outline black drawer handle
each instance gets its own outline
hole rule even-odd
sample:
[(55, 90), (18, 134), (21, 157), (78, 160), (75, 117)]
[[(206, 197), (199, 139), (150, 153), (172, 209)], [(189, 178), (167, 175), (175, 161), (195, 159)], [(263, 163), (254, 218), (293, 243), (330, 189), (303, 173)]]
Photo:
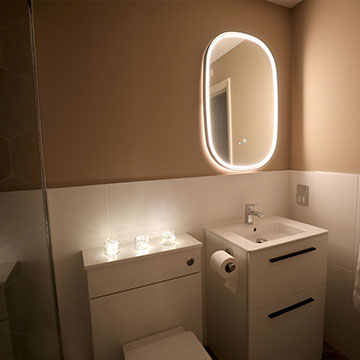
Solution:
[(307, 299), (302, 301), (287, 307), (272, 313), (267, 316), (271, 319), (272, 319), (279, 316), (296, 309), (312, 302), (315, 301), (313, 298), (309, 298)]
[(312, 247), (305, 249), (291, 253), (277, 257), (269, 259), (269, 263), (270, 261), (272, 263), (280, 261), (293, 257), (310, 252), (315, 251), (316, 249), (315, 247)]

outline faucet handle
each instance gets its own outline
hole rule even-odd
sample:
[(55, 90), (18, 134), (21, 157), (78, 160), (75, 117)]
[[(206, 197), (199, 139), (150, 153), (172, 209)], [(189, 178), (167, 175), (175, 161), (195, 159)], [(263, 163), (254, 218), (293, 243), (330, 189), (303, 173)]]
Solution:
[(255, 206), (259, 204), (255, 203), (247, 203), (249, 204), (245, 204), (245, 209), (250, 210), (248, 211), (253, 211)]

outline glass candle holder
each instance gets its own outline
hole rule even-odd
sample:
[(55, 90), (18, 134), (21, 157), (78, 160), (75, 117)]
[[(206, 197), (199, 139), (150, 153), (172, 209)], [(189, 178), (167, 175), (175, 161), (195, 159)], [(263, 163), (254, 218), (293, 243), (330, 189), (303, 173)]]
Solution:
[(162, 245), (168, 246), (172, 246), (176, 244), (176, 238), (175, 231), (172, 231), (166, 230), (162, 232)]
[(119, 240), (113, 238), (109, 238), (104, 241), (104, 251), (105, 255), (109, 256), (113, 256), (118, 254), (120, 251), (120, 244)]
[(147, 249), (149, 246), (149, 236), (147, 235), (139, 235), (135, 237), (135, 245), (137, 249), (142, 249), (140, 250)]

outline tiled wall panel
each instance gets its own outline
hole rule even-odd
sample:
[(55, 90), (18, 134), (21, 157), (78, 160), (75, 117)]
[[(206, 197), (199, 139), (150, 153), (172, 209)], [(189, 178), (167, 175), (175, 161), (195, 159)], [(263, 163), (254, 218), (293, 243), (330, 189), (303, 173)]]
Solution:
[[(88, 359), (91, 355), (91, 336), (86, 277), (82, 267), (81, 249), (101, 246), (104, 238), (111, 233), (120, 237), (123, 242), (132, 241), (136, 234), (145, 233), (158, 237), (163, 229), (168, 228), (181, 232), (189, 232), (199, 240), (203, 240), (203, 228), (208, 225), (236, 219), (242, 219), (244, 204), (254, 202), (265, 215), (278, 214), (329, 229), (329, 256), (326, 313), (325, 340), (353, 359), (360, 359), (360, 349), (357, 335), (360, 331), (360, 314), (354, 310), (351, 298), (360, 233), (360, 221), (357, 213), (359, 175), (295, 171), (280, 171), (240, 175), (232, 175), (138, 182), (53, 189), (49, 190), (50, 219), (62, 332), (66, 359)], [(309, 207), (296, 205), (296, 184), (306, 184), (310, 186)]]
[(119, 236), (122, 242), (133, 241), (135, 234), (146, 233), (153, 237), (160, 236), (162, 229), (174, 229), (177, 233), (189, 232), (199, 240), (203, 241), (203, 230), (205, 226), (236, 219), (242, 220), (245, 202), (258, 203), (258, 208), (267, 215), (274, 214), (285, 216), (289, 215), (288, 203), (289, 171), (278, 171), (240, 175), (225, 175), (205, 177), (99, 185), (52, 189), (48, 191), (49, 199), (51, 235), (55, 262), (55, 272), (59, 302), (60, 318), (65, 354), (65, 359), (89, 359), (91, 355), (91, 333), (86, 276), (82, 266), (81, 249), (102, 246), (104, 238), (110, 233)]
[[(359, 214), (357, 209), (359, 208), (358, 191), (359, 175), (334, 173), (297, 171), (290, 171), (290, 216), (296, 220), (306, 222), (329, 230), (328, 265), (327, 290), (325, 324), (325, 340), (354, 360), (360, 359), (360, 345), (359, 341), (360, 325), (360, 314), (354, 310), (352, 299), (352, 295), (359, 242)], [(309, 186), (309, 206), (305, 207), (296, 204), (296, 184), (304, 184)]]

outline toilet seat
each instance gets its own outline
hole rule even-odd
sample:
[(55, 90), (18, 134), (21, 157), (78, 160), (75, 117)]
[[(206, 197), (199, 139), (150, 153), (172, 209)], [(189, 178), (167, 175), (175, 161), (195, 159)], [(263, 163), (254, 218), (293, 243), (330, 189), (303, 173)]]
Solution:
[(179, 327), (164, 332), (123, 345), (123, 349), (125, 360), (207, 360), (212, 360), (192, 331), (185, 331), (183, 328)]

